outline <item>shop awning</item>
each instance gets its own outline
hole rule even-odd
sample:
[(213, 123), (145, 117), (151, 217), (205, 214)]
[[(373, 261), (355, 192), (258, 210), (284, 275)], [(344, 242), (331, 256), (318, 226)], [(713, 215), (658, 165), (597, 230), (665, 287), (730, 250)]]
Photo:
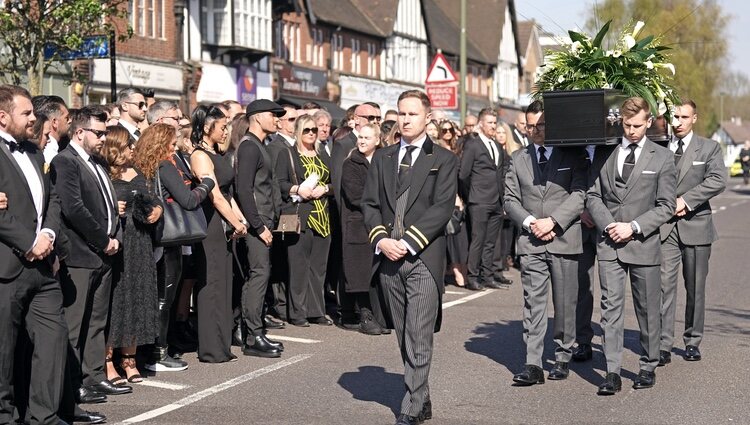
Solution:
[(304, 104), (308, 102), (314, 102), (318, 104), (331, 114), (333, 120), (332, 124), (337, 127), (345, 117), (346, 111), (334, 102), (317, 98), (309, 98), (290, 95), (282, 94), (276, 102), (279, 103), (287, 103), (299, 108)]

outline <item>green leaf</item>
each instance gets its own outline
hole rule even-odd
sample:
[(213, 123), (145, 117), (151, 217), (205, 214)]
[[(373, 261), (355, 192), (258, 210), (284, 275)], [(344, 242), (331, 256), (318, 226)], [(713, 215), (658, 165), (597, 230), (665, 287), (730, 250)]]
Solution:
[(638, 41), (634, 47), (636, 49), (642, 49), (646, 46), (653, 41), (654, 37), (653, 35), (650, 35)]
[(581, 43), (585, 43), (586, 39), (585, 36), (577, 32), (570, 30), (568, 32), (570, 37), (573, 42), (577, 41)]
[(606, 35), (609, 30), (610, 25), (612, 21), (613, 20), (609, 20), (599, 31), (593, 41), (592, 46), (595, 47), (600, 48), (603, 39)]

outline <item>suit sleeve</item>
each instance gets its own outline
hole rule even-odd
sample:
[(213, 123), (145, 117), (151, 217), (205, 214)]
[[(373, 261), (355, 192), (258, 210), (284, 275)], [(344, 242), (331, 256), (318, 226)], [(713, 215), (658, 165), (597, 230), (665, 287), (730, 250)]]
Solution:
[(457, 192), (457, 158), (449, 152), (444, 152), (445, 160), (440, 164), (434, 188), (432, 205), (418, 221), (405, 229), (403, 238), (410, 247), (415, 250), (417, 255), (439, 236), (444, 235), (446, 226), (452, 215), (455, 205), (455, 199)]
[(692, 188), (681, 196), (690, 209), (695, 210), (701, 205), (725, 190), (726, 186), (727, 173), (724, 165), (721, 151), (719, 144), (713, 141), (708, 141), (712, 146), (711, 152), (707, 161), (705, 173), (702, 183)]
[(657, 182), (656, 204), (657, 205), (634, 219), (641, 228), (641, 233), (646, 236), (658, 231), (660, 226), (668, 221), (674, 214), (676, 206), (676, 195), (675, 197), (677, 173), (671, 151), (669, 154), (663, 163)]
[(374, 251), (379, 241), (390, 236), (386, 227), (383, 223), (381, 212), (380, 198), (379, 193), (382, 180), (381, 175), (381, 167), (383, 155), (381, 151), (376, 151), (368, 172), (361, 201), (361, 206), (366, 229), (369, 235), (369, 240)]
[(58, 155), (53, 159), (51, 178), (60, 201), (61, 210), (71, 228), (79, 234), (90, 245), (101, 251), (107, 248), (109, 241), (109, 236), (107, 230), (93, 216), (83, 202), (80, 171), (72, 158)]
[(505, 211), (511, 219), (517, 226), (522, 227), (523, 221), (532, 214), (526, 210), (523, 206), (521, 191), (516, 170), (516, 165), (517, 155), (513, 155), (510, 160), (509, 171), (506, 173), (503, 203), (503, 207)]
[(258, 146), (252, 140), (247, 140), (241, 143), (237, 152), (237, 167), (236, 186), (237, 200), (242, 211), (250, 226), (257, 234), (261, 234), (266, 227), (258, 211), (254, 193), (255, 179), (258, 170), (262, 165), (262, 156)]
[(572, 172), (572, 178), (570, 186), (570, 194), (567, 199), (556, 208), (550, 215), (563, 230), (567, 230), (580, 216), (583, 211), (585, 201), (588, 177), (588, 161), (576, 153)]
[(613, 216), (605, 204), (603, 198), (604, 197), (601, 180), (603, 172), (603, 169), (606, 165), (606, 157), (604, 161), (597, 161), (591, 166), (589, 174), (589, 186), (586, 194), (585, 205), (596, 225), (599, 232), (604, 232), (606, 226), (615, 221)]
[(471, 139), (464, 140), (463, 152), (461, 158), (458, 175), (459, 186), (458, 187), (459, 196), (467, 203), (469, 202), (469, 196), (471, 185), (471, 177), (474, 159), (475, 157), (473, 145), (475, 144), (470, 141)]

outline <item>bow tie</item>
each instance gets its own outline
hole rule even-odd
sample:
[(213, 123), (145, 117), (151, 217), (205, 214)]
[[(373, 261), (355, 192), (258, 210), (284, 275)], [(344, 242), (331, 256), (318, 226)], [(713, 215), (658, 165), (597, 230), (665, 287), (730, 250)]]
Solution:
[(6, 140), (2, 140), (7, 144), (8, 148), (11, 153), (15, 152), (16, 150), (21, 153), (24, 153), (25, 150), (23, 145), (22, 145), (15, 141), (10, 141)]

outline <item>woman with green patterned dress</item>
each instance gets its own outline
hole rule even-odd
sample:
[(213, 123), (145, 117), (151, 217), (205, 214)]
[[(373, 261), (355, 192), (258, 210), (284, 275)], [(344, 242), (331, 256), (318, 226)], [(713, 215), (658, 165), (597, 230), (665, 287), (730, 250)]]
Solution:
[(288, 318), (290, 323), (296, 326), (307, 326), (311, 323), (328, 326), (332, 325), (332, 321), (325, 316), (324, 283), (328, 254), (331, 241), (330, 235), (331, 229), (328, 200), (333, 195), (328, 162), (316, 153), (317, 130), (315, 122), (310, 116), (305, 115), (298, 118), (295, 124), (295, 146), (280, 154), (276, 163), (276, 175), (282, 196), (282, 214), (299, 214), (302, 229), (299, 235), (291, 233), (284, 234), (284, 242), (287, 249), (289, 268), (289, 279), (287, 291)]

